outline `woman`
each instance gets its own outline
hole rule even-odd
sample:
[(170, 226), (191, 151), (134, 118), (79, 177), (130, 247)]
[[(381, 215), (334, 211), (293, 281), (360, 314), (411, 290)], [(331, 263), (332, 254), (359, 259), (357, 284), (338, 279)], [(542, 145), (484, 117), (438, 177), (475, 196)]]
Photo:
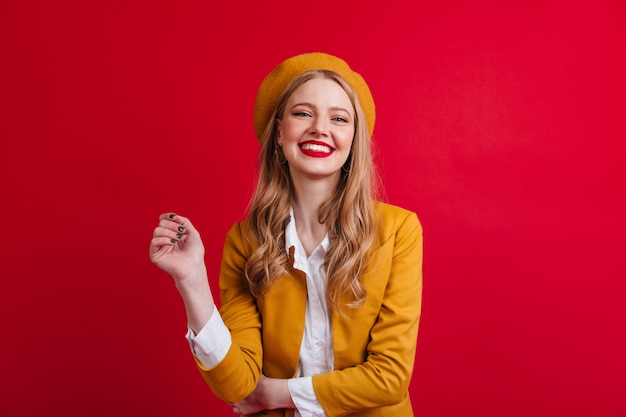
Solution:
[(374, 200), (371, 181), (374, 177), (370, 147), (375, 117), (374, 103), (366, 82), (341, 59), (324, 53), (307, 53), (287, 59), (268, 75), (258, 90), (254, 117), (255, 131), (261, 144), (259, 180), (247, 220), (234, 225), (227, 235), (219, 278), (222, 307), (217, 311), (208, 282), (201, 239), (189, 219), (169, 212), (161, 215), (150, 246), (151, 261), (172, 276), (185, 305), (189, 329), (188, 338), (200, 372), (216, 396), (231, 404), (235, 413), (275, 416), (413, 416), (408, 391), (413, 367), (421, 305), (422, 230), (415, 213)]

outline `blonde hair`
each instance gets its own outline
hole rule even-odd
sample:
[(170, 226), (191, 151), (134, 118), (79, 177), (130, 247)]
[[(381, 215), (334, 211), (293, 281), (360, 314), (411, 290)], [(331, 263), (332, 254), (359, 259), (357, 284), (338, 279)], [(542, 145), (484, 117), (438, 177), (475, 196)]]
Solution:
[(251, 202), (248, 218), (255, 250), (245, 264), (245, 274), (252, 292), (256, 296), (262, 295), (280, 275), (287, 274), (290, 267), (285, 245), (285, 230), (290, 218), (289, 212), (294, 192), (288, 165), (276, 140), (277, 120), (282, 118), (288, 99), (296, 89), (311, 79), (322, 78), (334, 80), (345, 90), (355, 110), (355, 133), (350, 154), (342, 170), (338, 184), (332, 196), (321, 205), (319, 222), (327, 225), (330, 244), (324, 260), (327, 275), (326, 298), (331, 309), (344, 307), (339, 305), (339, 298), (346, 295), (350, 301), (346, 306), (357, 307), (365, 302), (366, 292), (360, 278), (368, 264), (371, 254), (370, 248), (377, 237), (378, 225), (372, 203), (379, 184), (374, 168), (370, 146), (370, 138), (365, 117), (357, 96), (349, 84), (337, 73), (325, 70), (311, 70), (292, 80), (278, 100), (278, 104), (267, 124), (261, 138), (261, 150), (259, 156), (259, 176), (256, 189)]

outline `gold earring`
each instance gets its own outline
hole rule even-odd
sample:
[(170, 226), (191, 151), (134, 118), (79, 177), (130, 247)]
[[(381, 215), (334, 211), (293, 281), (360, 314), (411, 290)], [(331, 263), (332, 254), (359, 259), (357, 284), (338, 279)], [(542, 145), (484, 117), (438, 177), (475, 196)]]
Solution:
[[(281, 150), (275, 149), (275, 150), (274, 154), (279, 164), (282, 165), (286, 163), (288, 161), (287, 160), (283, 152), (282, 151), (282, 145), (280, 144), (279, 143), (278, 148)], [(282, 158), (281, 160), (281, 156), (282, 154)]]

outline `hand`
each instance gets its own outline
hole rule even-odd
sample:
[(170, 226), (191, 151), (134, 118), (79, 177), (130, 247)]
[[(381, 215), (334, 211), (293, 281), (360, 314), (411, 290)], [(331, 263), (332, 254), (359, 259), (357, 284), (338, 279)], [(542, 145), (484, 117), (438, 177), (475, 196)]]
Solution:
[(261, 376), (254, 391), (247, 397), (243, 400), (231, 405), (234, 413), (245, 414), (253, 414), (265, 410), (281, 408), (296, 408), (289, 392), (287, 379), (279, 379), (271, 378), (261, 375)]
[(198, 232), (187, 218), (171, 213), (160, 214), (158, 227), (154, 229), (153, 238), (150, 244), (150, 258), (154, 264), (173, 277), (176, 286), (184, 302), (189, 326), (196, 335), (203, 328), (213, 313), (215, 306), (208, 282), (206, 270), (204, 263), (204, 247)]
[(150, 258), (152, 262), (175, 279), (177, 285), (186, 278), (202, 275), (198, 274), (198, 270), (205, 270), (204, 263), (204, 247), (198, 232), (188, 218), (171, 213), (160, 214), (158, 227), (154, 229), (153, 238), (150, 244)]

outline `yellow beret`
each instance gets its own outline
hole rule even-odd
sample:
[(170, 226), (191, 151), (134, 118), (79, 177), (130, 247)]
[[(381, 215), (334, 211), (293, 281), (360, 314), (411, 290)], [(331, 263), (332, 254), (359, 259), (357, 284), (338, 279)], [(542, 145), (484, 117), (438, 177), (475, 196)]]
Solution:
[(254, 127), (256, 136), (260, 140), (263, 132), (277, 104), (279, 97), (293, 79), (310, 70), (329, 70), (339, 74), (348, 82), (355, 91), (365, 115), (368, 131), (372, 137), (375, 121), (375, 106), (373, 98), (368, 86), (361, 75), (353, 71), (345, 61), (337, 57), (324, 53), (314, 52), (299, 55), (286, 59), (267, 75), (261, 84), (257, 93), (254, 110)]

